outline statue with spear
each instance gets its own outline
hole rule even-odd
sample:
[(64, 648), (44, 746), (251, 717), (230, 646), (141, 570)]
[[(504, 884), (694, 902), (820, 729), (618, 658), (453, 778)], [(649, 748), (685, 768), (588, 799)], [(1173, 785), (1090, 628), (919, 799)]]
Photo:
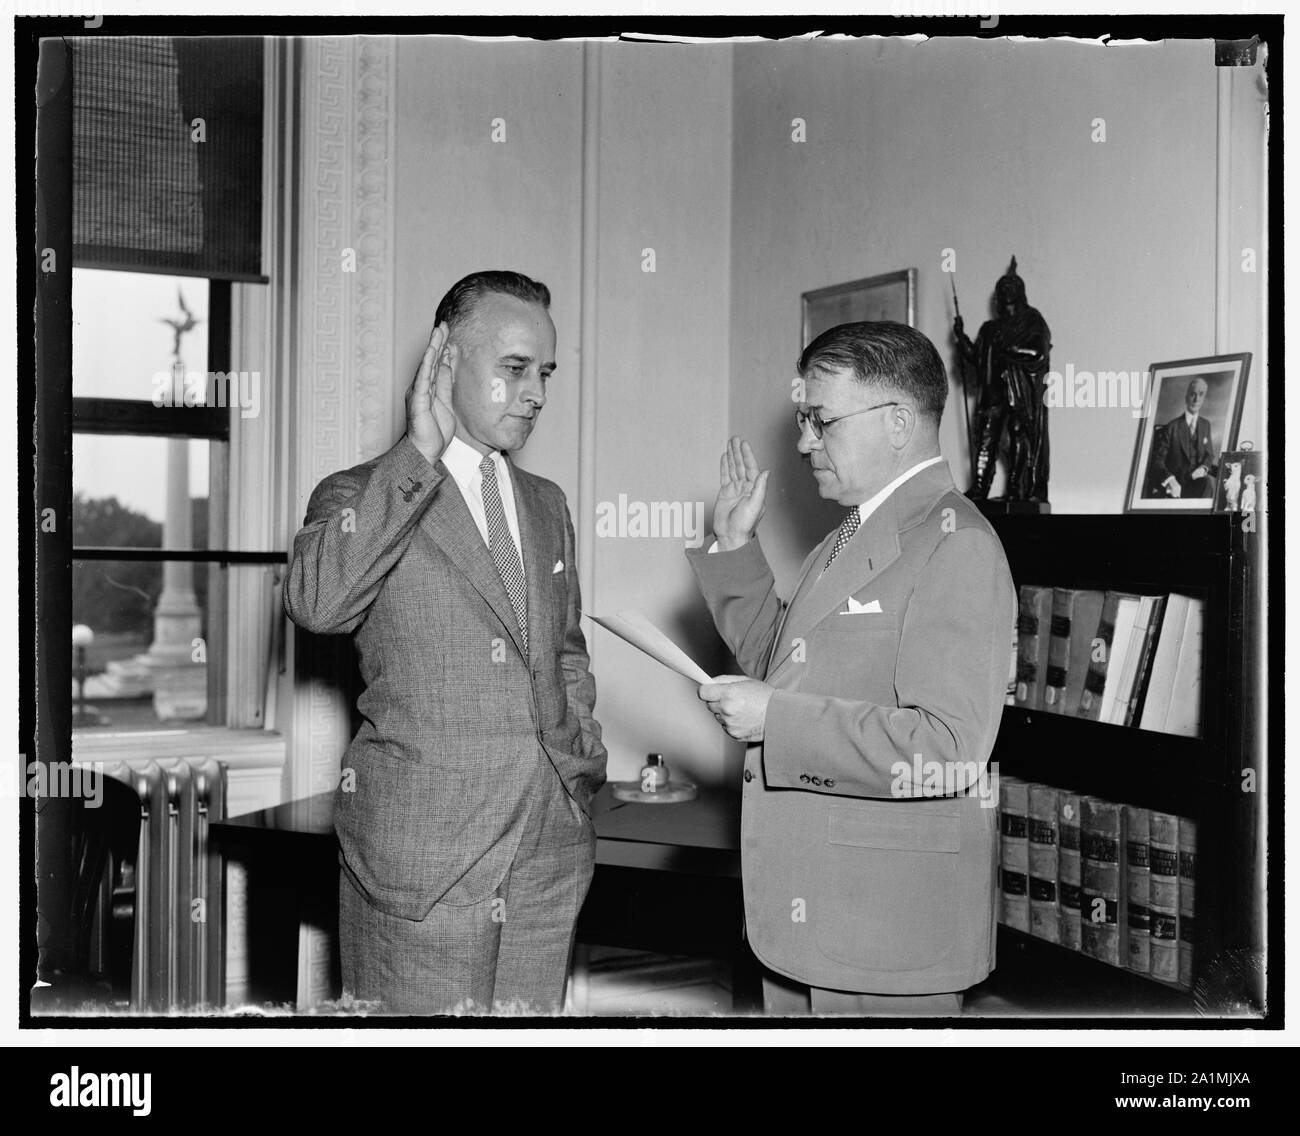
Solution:
[(973, 370), (976, 406), (973, 421), (967, 402), (966, 415), (971, 461), (971, 486), (966, 495), (976, 500), (987, 499), (1005, 429), (1008, 453), (1008, 480), (1005, 500), (1047, 503), (1048, 453), (1047, 411), (1044, 400), (1046, 375), (1050, 365), (1050, 329), (1039, 312), (1028, 304), (1014, 256), (1006, 273), (995, 286), (996, 316), (983, 324), (974, 342), (966, 335), (953, 284), (955, 318), (953, 323), (962, 375), (963, 401), (967, 401), (967, 372)]

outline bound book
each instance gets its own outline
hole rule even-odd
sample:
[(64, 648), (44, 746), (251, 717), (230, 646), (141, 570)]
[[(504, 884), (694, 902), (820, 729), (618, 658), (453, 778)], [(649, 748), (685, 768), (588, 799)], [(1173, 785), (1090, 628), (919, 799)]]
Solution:
[(1190, 608), (1180, 650), (1173, 688), (1164, 726), (1166, 733), (1195, 737), (1200, 735), (1202, 669), (1202, 648), (1204, 617), (1204, 600), (1194, 600)]
[(1176, 983), (1179, 978), (1179, 942), (1178, 938), (1179, 882), (1178, 865), (1179, 817), (1153, 810), (1150, 815), (1149, 845), (1150, 951), (1150, 976), (1165, 982)]
[(1178, 957), (1178, 981), (1181, 986), (1190, 988), (1192, 984), (1194, 956), (1195, 894), (1196, 866), (1196, 823), (1184, 817), (1178, 819), (1178, 874), (1179, 904)]
[(1112, 702), (1122, 663), (1115, 663), (1115, 652), (1126, 646), (1139, 597), (1128, 593), (1106, 591), (1096, 630), (1089, 645), (1089, 667), (1084, 679), (1077, 715), (1095, 721), (1104, 719), (1103, 710), (1107, 707), (1105, 697), (1109, 689)]
[(1127, 905), (1126, 967), (1138, 973), (1148, 974), (1151, 968), (1150, 853), (1150, 827), (1151, 815), (1148, 809), (1125, 805)]
[(1123, 966), (1125, 951), (1121, 943), (1121, 929), (1126, 927), (1127, 890), (1124, 872), (1126, 855), (1122, 805), (1097, 797), (1085, 796), (1082, 801), (1081, 841), (1082, 845), (1081, 936), (1083, 953), (1114, 966)]
[(1165, 596), (1143, 596), (1140, 601), (1130, 646), (1125, 665), (1125, 672), (1118, 691), (1113, 721), (1117, 724), (1132, 725), (1144, 692), (1154, 641), (1157, 636), (1165, 604)]
[[(1180, 729), (1184, 728), (1188, 710), (1194, 708), (1190, 725), (1195, 730), (1199, 726), (1200, 644), (1203, 620), (1204, 601), (1174, 592), (1168, 596), (1149, 670), (1145, 693), (1137, 723), (1144, 729), (1173, 733), (1167, 721), (1178, 691)], [(1187, 658), (1180, 681), (1180, 663), (1184, 658), (1184, 642), (1188, 643)]]
[[(1077, 693), (1083, 690), (1083, 681), (1088, 672), (1088, 655), (1101, 613), (1102, 591), (1081, 591), (1068, 587), (1052, 587), (1052, 631), (1048, 643), (1048, 669), (1043, 686), (1043, 708), (1057, 714), (1069, 714), (1071, 685)], [(1088, 606), (1090, 597), (1097, 597), (1096, 609), (1089, 618)], [(1074, 648), (1082, 643), (1082, 653), (1077, 663), (1074, 657)]]
[(1143, 597), (1126, 593), (1118, 594), (1113, 635), (1102, 698), (1099, 720), (1112, 723), (1118, 722), (1117, 711), (1126, 679), (1131, 684), (1133, 672), (1129, 668), (1129, 657), (1135, 641), (1135, 632)]
[(1053, 595), (1053, 588), (1033, 585), (1022, 585), (1019, 594), (1018, 651), (1016, 705), (1028, 709), (1042, 709), (1050, 640), (1050, 626)]
[(1081, 800), (1079, 795), (1068, 790), (1060, 790), (1058, 796), (1058, 873), (1060, 904), (1060, 945), (1081, 951), (1081, 843), (1080, 836)]
[(1018, 931), (1029, 932), (1028, 869), (1028, 784), (1014, 777), (1002, 776), (1000, 782), (1001, 866), (1002, 922)]
[(1048, 664), (1043, 697), (1044, 709), (1063, 714), (1076, 714), (1090, 660), (1092, 641), (1100, 619), (1104, 593), (1099, 591), (1054, 588)]
[(1031, 782), (1028, 787), (1028, 857), (1030, 934), (1053, 943), (1061, 942), (1058, 885), (1058, 789)]

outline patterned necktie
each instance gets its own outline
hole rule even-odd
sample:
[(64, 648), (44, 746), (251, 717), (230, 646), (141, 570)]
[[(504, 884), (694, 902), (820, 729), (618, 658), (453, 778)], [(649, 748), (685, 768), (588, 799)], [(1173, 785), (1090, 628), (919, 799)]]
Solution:
[(496, 469), (492, 454), (487, 454), (478, 465), (483, 479), (482, 492), (488, 528), (490, 552), (507, 591), (519, 625), (525, 654), (528, 649), (526, 590), (520, 556), (507, 525), (497, 481)]
[(860, 525), (860, 515), (859, 506), (854, 506), (847, 515), (838, 530), (834, 544), (823, 569), (823, 573), (828, 569), (836, 557), (852, 538)]

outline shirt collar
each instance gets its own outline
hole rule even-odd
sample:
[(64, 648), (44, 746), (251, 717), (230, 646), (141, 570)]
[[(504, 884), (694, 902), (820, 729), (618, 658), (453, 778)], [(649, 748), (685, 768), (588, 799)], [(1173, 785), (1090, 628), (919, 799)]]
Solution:
[(1188, 411), (1184, 411), (1184, 418), (1188, 426), (1190, 427), (1194, 426), (1199, 414)]
[(929, 459), (921, 462), (913, 466), (897, 477), (876, 494), (859, 506), (859, 524), (864, 523), (885, 500), (903, 484), (919, 472), (942, 461), (942, 455), (937, 455)]
[[(458, 436), (454, 436), (442, 455), (441, 459), (457, 482), (461, 484), (467, 484), (480, 475), (479, 466), (484, 456)], [(499, 481), (505, 458), (499, 451), (491, 450), (490, 454), (496, 464)]]

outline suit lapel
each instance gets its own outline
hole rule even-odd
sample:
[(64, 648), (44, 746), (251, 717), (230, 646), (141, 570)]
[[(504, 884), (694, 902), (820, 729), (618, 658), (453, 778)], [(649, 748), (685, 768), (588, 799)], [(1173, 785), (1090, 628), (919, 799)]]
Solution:
[(789, 602), (785, 605), (769, 655), (765, 678), (776, 669), (775, 660), (782, 647), (784, 630), (789, 620), (790, 612), (805, 600), (817, 577), (817, 573), (828, 555), (838, 529), (833, 529), (805, 560)]
[[(454, 479), (440, 459), (436, 467), (444, 476), (442, 485), (421, 520), (421, 528), (460, 570), (467, 580), (480, 594), (493, 610), (522, 654), (523, 644), (515, 612), (491, 555)], [(528, 574), (531, 601), (532, 573)]]
[[(920, 521), (937, 498), (954, 487), (946, 464), (939, 463), (916, 474), (891, 494), (861, 526), (825, 572), (818, 576), (829, 552), (834, 533), (829, 534), (809, 568), (804, 584), (787, 609), (785, 624), (789, 633), (789, 641), (806, 636), (821, 622), (844, 608), (847, 597), (865, 587), (895, 562), (901, 553), (900, 534)], [(781, 658), (769, 668), (768, 681), (772, 681), (791, 661), (794, 649), (784, 645)]]
[[(787, 622), (791, 642), (797, 638), (805, 638), (811, 630), (826, 618), (844, 607), (847, 596), (865, 586), (876, 576), (896, 560), (899, 554), (898, 529), (895, 509), (897, 492), (878, 507), (836, 557), (830, 567), (818, 577), (829, 551), (831, 535), (818, 551), (818, 558), (811, 567), (804, 595), (791, 602)], [(770, 669), (768, 681), (772, 680), (793, 658), (793, 650), (788, 648), (775, 666)]]

